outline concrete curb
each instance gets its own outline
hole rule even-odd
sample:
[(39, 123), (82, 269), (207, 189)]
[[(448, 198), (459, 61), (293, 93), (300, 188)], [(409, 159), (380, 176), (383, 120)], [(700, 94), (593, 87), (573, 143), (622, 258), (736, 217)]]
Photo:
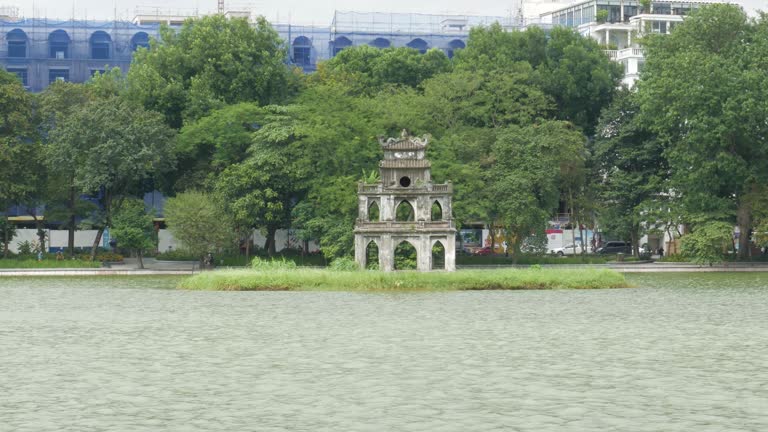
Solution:
[(190, 270), (156, 270), (146, 269), (142, 270), (136, 269), (84, 269), (4, 269), (0, 270), (0, 278), (5, 277), (32, 276), (32, 277), (41, 276), (114, 276), (119, 275), (142, 276), (189, 275), (194, 273)]

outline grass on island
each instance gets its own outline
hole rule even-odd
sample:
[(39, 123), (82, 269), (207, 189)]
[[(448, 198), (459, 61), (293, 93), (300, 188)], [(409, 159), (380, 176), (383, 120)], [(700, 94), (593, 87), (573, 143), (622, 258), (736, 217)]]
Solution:
[(65, 259), (66, 260), (45, 259), (41, 261), (37, 261), (36, 259), (16, 259), (10, 258), (8, 259), (0, 259), (0, 268), (5, 269), (36, 269), (59, 268), (100, 268), (102, 263), (89, 261)]
[(535, 269), (461, 270), (454, 272), (430, 272), (426, 273), (411, 271), (392, 272), (388, 273), (376, 271), (334, 271), (326, 269), (298, 269), (263, 270), (244, 269), (203, 272), (182, 280), (178, 288), (194, 290), (270, 291), (281, 290), (310, 291), (430, 291), (475, 290), (568, 289), (591, 289), (628, 287), (623, 274), (607, 269)]

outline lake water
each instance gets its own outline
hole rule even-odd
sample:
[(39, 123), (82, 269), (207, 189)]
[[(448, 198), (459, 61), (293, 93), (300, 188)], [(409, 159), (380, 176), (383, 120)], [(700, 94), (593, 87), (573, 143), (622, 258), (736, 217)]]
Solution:
[(253, 292), (193, 292), (173, 290), (176, 278), (0, 278), (0, 431), (522, 431), (768, 431), (768, 274), (631, 275), (635, 289), (580, 291), (496, 291), (396, 294)]

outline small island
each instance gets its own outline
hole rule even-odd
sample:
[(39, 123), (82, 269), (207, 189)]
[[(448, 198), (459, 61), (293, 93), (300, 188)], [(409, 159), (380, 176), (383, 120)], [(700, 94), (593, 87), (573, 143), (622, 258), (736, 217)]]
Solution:
[(385, 272), (373, 270), (341, 271), (330, 269), (275, 268), (222, 270), (199, 273), (181, 281), (178, 288), (193, 290), (270, 291), (445, 291), (472, 290), (514, 290), (623, 288), (629, 286), (623, 274), (609, 269), (588, 268), (572, 269), (551, 269), (534, 267), (525, 269), (507, 268), (503, 269), (461, 270), (454, 272), (425, 272), (409, 271)]

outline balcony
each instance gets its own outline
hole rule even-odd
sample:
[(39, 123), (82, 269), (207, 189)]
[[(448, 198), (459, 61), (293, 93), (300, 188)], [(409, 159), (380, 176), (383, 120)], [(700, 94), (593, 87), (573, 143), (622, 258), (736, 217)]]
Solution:
[(643, 58), (644, 54), (643, 49), (639, 48), (625, 48), (616, 52), (616, 58), (611, 58), (615, 60), (620, 60), (632, 58)]

